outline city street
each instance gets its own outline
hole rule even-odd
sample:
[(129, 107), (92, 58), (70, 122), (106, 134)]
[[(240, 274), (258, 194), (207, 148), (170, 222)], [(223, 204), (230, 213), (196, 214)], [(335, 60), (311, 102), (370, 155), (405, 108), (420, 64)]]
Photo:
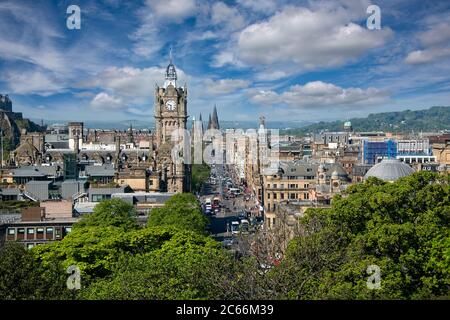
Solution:
[(210, 234), (217, 240), (222, 242), (226, 247), (236, 249), (240, 238), (244, 236), (248, 237), (250, 233), (242, 234), (241, 232), (232, 234), (231, 226), (233, 221), (238, 222), (240, 228), (242, 219), (250, 219), (250, 215), (245, 212), (250, 212), (249, 208), (254, 207), (255, 204), (251, 202), (252, 200), (245, 201), (246, 196), (242, 193), (233, 197), (226, 185), (236, 188), (240, 188), (238, 181), (234, 181), (230, 178), (231, 174), (224, 165), (213, 165), (211, 169), (211, 174), (210, 181), (204, 184), (202, 191), (200, 195), (200, 200), (202, 204), (203, 211), (207, 212), (205, 204), (208, 199), (212, 200), (217, 197), (220, 199), (220, 209), (215, 214), (207, 215), (210, 219), (211, 223), (209, 230)]

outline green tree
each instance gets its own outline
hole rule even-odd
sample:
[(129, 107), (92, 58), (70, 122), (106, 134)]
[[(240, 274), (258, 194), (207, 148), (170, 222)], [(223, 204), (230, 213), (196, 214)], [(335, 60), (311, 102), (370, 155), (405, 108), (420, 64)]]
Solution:
[[(421, 172), (401, 179), (394, 183), (387, 183), (374, 178), (349, 188), (344, 196), (334, 197), (331, 209), (313, 209), (300, 221), (304, 234), (291, 241), (282, 266), (273, 272), (278, 279), (279, 286), (276, 290), (282, 298), (335, 299), (404, 299), (449, 297), (450, 287), (450, 247), (449, 243), (450, 211), (450, 189), (448, 178), (427, 172)], [(366, 283), (368, 277), (367, 270), (368, 265), (378, 265), (381, 270), (381, 287), (378, 291), (368, 289)]]
[(88, 226), (108, 226), (119, 227), (127, 229), (136, 229), (138, 226), (136, 218), (137, 217), (137, 213), (132, 204), (126, 202), (120, 199), (111, 199), (109, 200), (105, 200), (96, 205), (92, 214), (86, 215), (76, 224), (76, 228)]
[(200, 204), (194, 195), (190, 193), (185, 193), (181, 194), (177, 194), (172, 197), (165, 203), (163, 207), (153, 209), (150, 213), (148, 220), (148, 226), (173, 226), (181, 229), (190, 230), (203, 233), (205, 230), (208, 220), (202, 212), (201, 209)]
[(203, 163), (201, 164), (193, 164), (192, 167), (192, 190), (195, 192), (201, 191), (201, 189), (203, 185), (209, 178), (211, 173), (211, 169), (210, 168), (207, 164)]
[(24, 248), (23, 244), (12, 242), (7, 242), (0, 250), (0, 300), (18, 300), (51, 299), (62, 299), (70, 297), (66, 285), (66, 275), (61, 267), (57, 264), (53, 264), (45, 268), (40, 265), (31, 251)]

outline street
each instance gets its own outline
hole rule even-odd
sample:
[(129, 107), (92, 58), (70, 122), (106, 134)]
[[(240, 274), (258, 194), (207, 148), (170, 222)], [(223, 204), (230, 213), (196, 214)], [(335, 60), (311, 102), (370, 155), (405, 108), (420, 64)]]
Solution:
[[(210, 219), (211, 224), (209, 230), (210, 234), (217, 240), (222, 242), (225, 247), (236, 249), (240, 238), (249, 236), (253, 229), (256, 228), (256, 219), (251, 209), (255, 206), (251, 197), (244, 195), (238, 181), (233, 181), (230, 174), (224, 165), (212, 165), (210, 180), (204, 184), (200, 196), (200, 201), (202, 204), (203, 211)], [(220, 205), (215, 211), (215, 206), (208, 210), (207, 202), (214, 200), (216, 198), (220, 199)], [(232, 232), (232, 221), (237, 228)], [(247, 229), (243, 228), (243, 224), (246, 224), (246, 220), (248, 225)], [(230, 189), (234, 191), (230, 193)]]

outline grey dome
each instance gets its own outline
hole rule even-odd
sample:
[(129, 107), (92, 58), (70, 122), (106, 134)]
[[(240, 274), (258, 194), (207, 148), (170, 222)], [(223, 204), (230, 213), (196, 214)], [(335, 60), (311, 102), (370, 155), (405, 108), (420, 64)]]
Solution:
[(375, 165), (368, 171), (364, 177), (365, 180), (369, 177), (376, 177), (383, 180), (388, 181), (394, 181), (402, 177), (407, 176), (415, 172), (415, 170), (408, 165), (404, 163), (397, 159), (384, 159), (379, 163)]

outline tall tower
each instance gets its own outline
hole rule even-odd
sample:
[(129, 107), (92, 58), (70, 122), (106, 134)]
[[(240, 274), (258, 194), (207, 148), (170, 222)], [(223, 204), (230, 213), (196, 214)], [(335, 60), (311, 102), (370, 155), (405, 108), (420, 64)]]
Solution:
[(156, 142), (157, 146), (161, 145), (162, 143), (170, 141), (172, 132), (177, 128), (186, 129), (187, 117), (187, 90), (186, 86), (182, 87), (177, 87), (177, 76), (176, 69), (172, 62), (172, 57), (171, 54), (169, 64), (166, 69), (164, 86), (162, 87), (156, 86), (155, 99), (155, 109), (156, 137)]
[(160, 173), (161, 179), (160, 185), (161, 191), (176, 192), (183, 192), (190, 191), (190, 165), (185, 164), (175, 163), (172, 158), (172, 152), (174, 144), (171, 140), (172, 131), (179, 129), (186, 129), (188, 116), (187, 111), (187, 86), (181, 87), (177, 87), (177, 76), (176, 69), (172, 60), (172, 54), (170, 51), (170, 58), (165, 74), (165, 81), (163, 87), (156, 86), (155, 91), (155, 115), (154, 113), (156, 128), (156, 139), (155, 143), (156, 147), (156, 156), (157, 168)]
[[(77, 149), (76, 148), (76, 147), (80, 148), (81, 147), (83, 143), (84, 123), (82, 122), (70, 122), (68, 123), (69, 143), (69, 148), (73, 150)], [(78, 140), (76, 145), (75, 140)]]

